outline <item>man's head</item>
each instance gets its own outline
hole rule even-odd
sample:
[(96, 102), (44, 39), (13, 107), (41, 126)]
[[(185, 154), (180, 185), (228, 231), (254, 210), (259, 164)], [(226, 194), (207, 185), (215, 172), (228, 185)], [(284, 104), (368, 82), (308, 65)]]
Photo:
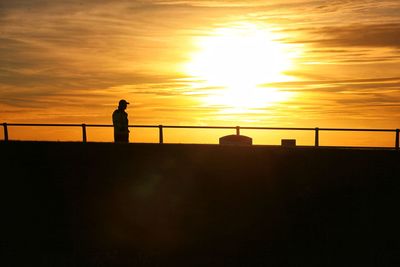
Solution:
[(119, 101), (119, 105), (118, 108), (123, 110), (127, 108), (127, 105), (130, 103), (123, 99)]

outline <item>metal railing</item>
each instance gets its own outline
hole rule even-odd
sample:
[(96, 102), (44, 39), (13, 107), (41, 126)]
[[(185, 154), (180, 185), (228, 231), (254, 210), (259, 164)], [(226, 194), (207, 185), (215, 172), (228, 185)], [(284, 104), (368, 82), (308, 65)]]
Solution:
[[(165, 125), (130, 125), (127, 127), (134, 128), (159, 128), (159, 143), (162, 144), (164, 143), (164, 138), (163, 129), (169, 128), (170, 129), (231, 129), (236, 130), (236, 135), (240, 135), (240, 130), (278, 130), (301, 131), (314, 131), (314, 146), (319, 148), (319, 135), (320, 131), (331, 131), (364, 132), (391, 132), (395, 133), (395, 143), (394, 148), (399, 151), (400, 129), (369, 129), (335, 128), (321, 128), (317, 127), (313, 128), (306, 128), (284, 127), (258, 127), (224, 126), (187, 126)], [(8, 127), (12, 126), (21, 127), (27, 126), (52, 127), (81, 127), (82, 131), (82, 142), (87, 142), (87, 133), (86, 129), (89, 127), (106, 127), (110, 128), (114, 125), (96, 124), (38, 124), (16, 123), (3, 123), (4, 135), (4, 140), (5, 142), (9, 141)]]

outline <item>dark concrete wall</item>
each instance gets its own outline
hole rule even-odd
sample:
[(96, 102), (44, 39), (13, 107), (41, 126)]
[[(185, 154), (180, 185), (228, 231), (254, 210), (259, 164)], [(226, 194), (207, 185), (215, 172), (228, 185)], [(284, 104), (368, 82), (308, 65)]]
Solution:
[(255, 146), (251, 147), (236, 147), (212, 145), (190, 145), (66, 143), (12, 142), (0, 144), (2, 208), (2, 249), (6, 255), (2, 260), (17, 266), (295, 266), (398, 266), (399, 237), (397, 213), (400, 200), (400, 152), (387, 150), (288, 148)]

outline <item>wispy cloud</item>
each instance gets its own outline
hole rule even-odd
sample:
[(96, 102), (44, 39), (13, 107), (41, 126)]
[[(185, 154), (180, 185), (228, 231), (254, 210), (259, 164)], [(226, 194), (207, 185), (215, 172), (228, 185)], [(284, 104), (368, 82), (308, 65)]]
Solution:
[(381, 24), (358, 24), (343, 26), (338, 26), (320, 27), (317, 29), (307, 29), (312, 35), (321, 37), (315, 39), (299, 41), (300, 42), (311, 42), (323, 47), (349, 47), (347, 46), (356, 47), (385, 47), (400, 48), (400, 38), (398, 38), (400, 31), (400, 24), (396, 23), (385, 24), (379, 23)]

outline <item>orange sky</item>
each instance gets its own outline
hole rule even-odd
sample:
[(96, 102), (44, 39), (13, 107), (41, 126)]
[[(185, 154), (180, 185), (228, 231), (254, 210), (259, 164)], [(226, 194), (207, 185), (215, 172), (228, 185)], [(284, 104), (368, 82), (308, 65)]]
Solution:
[[(371, 128), (400, 128), (400, 2), (396, 0), (388, 1), (196, 1), (102, 1), (60, 1), (40, 0), (4, 1), (0, 5), (0, 121), (27, 123), (111, 123), (111, 114), (120, 98), (124, 98), (132, 103), (128, 110), (131, 124), (198, 125)], [(330, 144), (393, 145), (392, 135), (342, 134), (324, 134), (321, 141)], [(80, 131), (21, 129), (10, 129), (10, 138), (37, 140), (74, 140), (80, 138)], [(166, 142), (215, 142), (224, 132), (197, 132), (166, 132)], [(280, 138), (297, 138), (302, 144), (312, 144), (312, 135), (296, 133), (270, 133), (248, 132), (257, 143), (279, 143)], [(157, 141), (157, 132), (145, 130), (136, 132), (136, 141)], [(112, 140), (112, 132), (98, 130), (90, 133), (91, 140), (106, 141)]]

